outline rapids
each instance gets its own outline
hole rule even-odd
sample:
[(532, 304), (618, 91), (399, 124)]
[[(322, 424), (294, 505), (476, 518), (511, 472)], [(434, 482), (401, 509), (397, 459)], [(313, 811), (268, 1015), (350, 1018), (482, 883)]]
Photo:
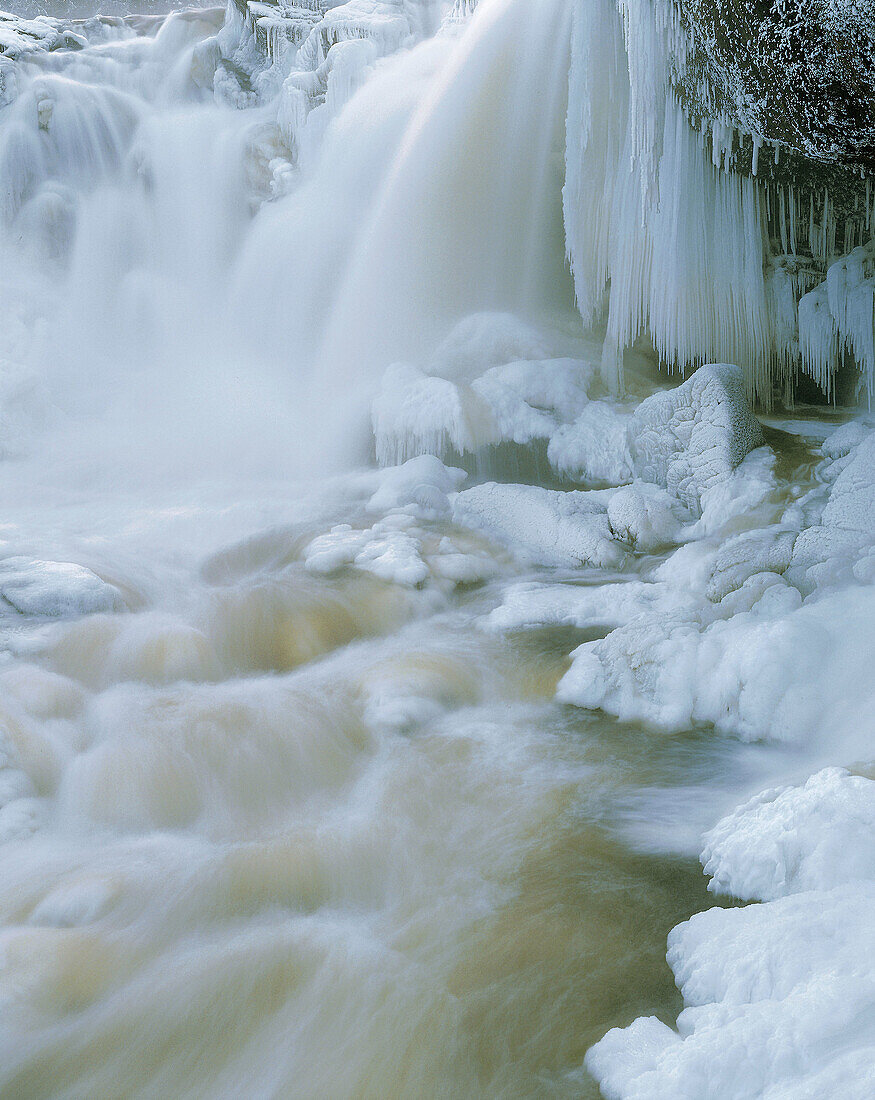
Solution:
[[(542, 568), (418, 498), (413, 512), (375, 504), (388, 483), (374, 464), (369, 409), (390, 363), (425, 361), (460, 318), (490, 310), (549, 334), (559, 354), (534, 347), (521, 360), (593, 358), (575, 309), (561, 214), (572, 6), (565, 0), (484, 0), (471, 20), (447, 18), (441, 4), (404, 2), (372, 38), (352, 32), (321, 61), (275, 87), (216, 59), (242, 17), (205, 5), (163, 18), (92, 20), (94, 13), (163, 15), (169, 3), (22, 3), (16, 13), (76, 19), (83, 49), (29, 52), (7, 69), (0, 120), (0, 541), (0, 761), (0, 1095), (6, 1100), (100, 1097), (579, 1097), (599, 1094), (582, 1061), (596, 1039), (644, 1013), (672, 1022), (682, 1004), (663, 954), (668, 930), (708, 904), (696, 856), (700, 830), (771, 775), (778, 750), (738, 743), (697, 728), (675, 734), (562, 704), (554, 696), (576, 646), (608, 632), (562, 625), (498, 633), (481, 628), (512, 585), (543, 581), (595, 587), (637, 577), (641, 558), (621, 570)], [(782, 503), (795, 499), (791, 480), (812, 479), (812, 447), (784, 435)], [(319, 563), (365, 528), (383, 540), (344, 570)], [(646, 345), (627, 357), (631, 375), (654, 367)]]

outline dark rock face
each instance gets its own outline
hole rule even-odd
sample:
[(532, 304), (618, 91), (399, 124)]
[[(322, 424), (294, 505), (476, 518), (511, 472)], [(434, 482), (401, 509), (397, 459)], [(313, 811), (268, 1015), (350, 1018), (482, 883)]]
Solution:
[[(721, 115), (746, 133), (785, 145), (790, 152), (821, 165), (875, 173), (875, 0), (675, 0), (676, 10), (691, 47), (688, 54), (677, 62), (677, 86), (691, 115), (709, 118)], [(793, 177), (792, 167), (778, 176)]]

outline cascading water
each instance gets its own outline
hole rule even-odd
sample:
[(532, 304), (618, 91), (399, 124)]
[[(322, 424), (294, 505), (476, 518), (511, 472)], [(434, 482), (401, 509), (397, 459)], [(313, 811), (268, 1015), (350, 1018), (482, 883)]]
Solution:
[[(744, 390), (771, 385), (770, 356), (780, 341), (764, 272), (761, 199), (753, 181), (721, 174), (642, 58), (657, 26), (644, 6), (570, 0), (206, 5), (22, 3), (0, 24), (0, 1097), (563, 1097), (597, 1096), (583, 1058), (610, 1027), (642, 1015), (670, 1023), (683, 1004), (663, 957), (671, 926), (707, 905), (697, 855), (702, 831), (765, 782), (836, 762), (821, 746), (823, 699), (836, 716), (830, 744), (859, 762), (870, 598), (819, 590), (831, 568), (844, 584), (866, 581), (872, 565), (858, 498), (869, 422), (819, 446), (834, 424), (802, 412), (766, 442), (744, 402)], [(856, 253), (831, 277), (830, 313), (863, 345), (869, 258)], [(620, 1097), (640, 1020), (587, 1063)], [(663, 394), (653, 347), (676, 366), (718, 353), (742, 359)]]

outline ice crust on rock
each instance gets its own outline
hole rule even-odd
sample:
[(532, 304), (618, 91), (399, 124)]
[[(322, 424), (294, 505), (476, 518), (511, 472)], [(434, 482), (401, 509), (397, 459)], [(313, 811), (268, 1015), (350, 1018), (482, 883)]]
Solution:
[(560, 426), (551, 436), (548, 447), (548, 458), (553, 468), (562, 475), (580, 483), (598, 485), (621, 485), (633, 479), (633, 464), (629, 446), (629, 425), (631, 411), (609, 401), (597, 400), (588, 404), (573, 422)]
[(838, 768), (828, 768), (813, 775), (800, 787), (784, 787), (764, 791), (719, 822), (706, 836), (702, 859), (705, 871), (711, 878), (709, 890), (747, 900), (769, 900), (810, 890), (826, 890), (863, 879), (875, 882), (875, 845), (871, 842), (875, 825), (875, 781)]
[(366, 504), (367, 512), (380, 513), (400, 511), (427, 519), (436, 519), (449, 513), (451, 508), (449, 496), (457, 491), (467, 478), (465, 471), (446, 466), (433, 454), (424, 454), (408, 461), (402, 465), (381, 471), (380, 486)]
[(537, 440), (547, 441), (563, 422), (586, 408), (596, 369), (594, 363), (567, 355), (574, 342), (538, 330), (507, 314), (481, 313), (465, 317), (422, 364), (397, 363), (386, 369), (380, 391), (371, 406), (378, 461), (389, 466), (421, 454), (474, 454), (493, 444), (508, 442), (526, 446)]
[(787, 1100), (869, 1096), (875, 1079), (872, 1056), (875, 1045), (875, 986), (869, 964), (875, 937), (875, 864), (870, 837), (875, 818), (875, 782), (831, 767), (812, 776), (803, 786), (766, 791), (725, 818), (708, 834), (702, 858), (714, 891), (765, 903), (742, 908), (712, 909), (694, 916), (671, 932), (667, 956), (686, 1004), (674, 1030), (654, 1018), (639, 1018), (629, 1028), (610, 1031), (587, 1055), (587, 1064), (606, 1096), (622, 1100), (690, 1100), (706, 1095), (714, 1100)]
[(125, 607), (120, 590), (104, 581), (88, 568), (68, 562), (45, 561), (13, 556), (0, 561), (0, 595), (7, 604), (22, 615), (48, 617), (62, 617), (120, 610)]
[(613, 535), (603, 494), (597, 492), (560, 492), (527, 485), (506, 485), (489, 482), (461, 492), (455, 499), (452, 515), (458, 524), (481, 530), (521, 554), (533, 563), (551, 566), (576, 566), (588, 564), (604, 568), (617, 568), (624, 559), (624, 549)]
[(696, 514), (701, 514), (704, 494), (729, 478), (748, 453), (764, 443), (761, 430), (749, 407), (742, 370), (729, 364), (703, 366), (679, 387), (652, 395), (640, 404), (631, 419), (629, 437), (633, 466), (638, 476), (666, 488)]
[(875, 538), (875, 429), (860, 421), (852, 421), (828, 436), (821, 449), (825, 459), (816, 472), (823, 488), (815, 489), (790, 512), (800, 516), (804, 527), (794, 545), (788, 576), (805, 592), (850, 580), (862, 569), (865, 578), (865, 561), (871, 554)]

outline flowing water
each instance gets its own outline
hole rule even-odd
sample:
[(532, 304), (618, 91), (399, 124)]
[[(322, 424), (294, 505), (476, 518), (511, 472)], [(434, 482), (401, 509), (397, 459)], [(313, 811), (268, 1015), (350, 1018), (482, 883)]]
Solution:
[[(0, 930), (0, 1097), (503, 1097), (596, 1095), (580, 1064), (587, 1047), (609, 1027), (646, 1013), (673, 1020), (680, 1005), (663, 954), (667, 930), (707, 902), (695, 853), (696, 813), (723, 798), (715, 773), (742, 784), (748, 757), (708, 733), (668, 736), (557, 705), (552, 692), (580, 635), (559, 629), (496, 637), (476, 625), (522, 568), (495, 546), (474, 547), (493, 562), (481, 586), (407, 588), (361, 571), (321, 576), (304, 569), (304, 547), (336, 523), (362, 525), (376, 475), (368, 471), (367, 404), (388, 361), (422, 353), (463, 313), (495, 308), (574, 327), (561, 224), (562, 145), (570, 11), (564, 0), (493, 0), (464, 31), (438, 35), (379, 63), (357, 94), (302, 132), (293, 185), (275, 195), (269, 110), (223, 106), (191, 79), (199, 44), (217, 33), (224, 13), (209, 9), (101, 37), (81, 52), (36, 55), (19, 65), (17, 97), (1, 111), (3, 402), (0, 514), (4, 556), (78, 563), (116, 587), (124, 606), (61, 619), (9, 613), (3, 621)], [(70, 15), (75, 4), (20, 4), (17, 10)], [(439, 517), (427, 524), (430, 538), (463, 537)]]

